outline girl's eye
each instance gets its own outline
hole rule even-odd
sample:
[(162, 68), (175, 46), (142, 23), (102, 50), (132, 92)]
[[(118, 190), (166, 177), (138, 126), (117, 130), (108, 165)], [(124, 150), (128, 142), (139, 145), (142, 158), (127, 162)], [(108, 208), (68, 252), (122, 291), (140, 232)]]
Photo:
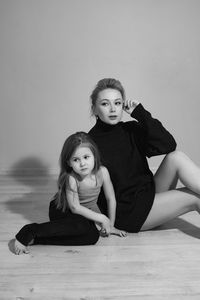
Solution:
[(109, 104), (106, 102), (102, 102), (101, 105), (103, 106), (107, 106)]
[(76, 158), (72, 160), (75, 162), (78, 162), (78, 159)]
[(119, 101), (115, 103), (118, 107), (119, 106), (123, 103), (120, 101)]
[(89, 157), (88, 155), (83, 158), (87, 159), (89, 158)]

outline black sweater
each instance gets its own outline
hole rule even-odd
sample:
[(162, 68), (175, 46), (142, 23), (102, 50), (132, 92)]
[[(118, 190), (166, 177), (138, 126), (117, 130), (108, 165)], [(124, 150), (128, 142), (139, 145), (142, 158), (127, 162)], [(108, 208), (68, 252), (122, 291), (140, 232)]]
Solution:
[[(120, 122), (115, 125), (110, 125), (103, 122), (99, 119), (93, 128), (89, 131), (89, 135), (93, 138), (99, 148), (103, 164), (108, 168), (115, 191), (117, 204), (115, 226), (129, 232), (138, 232), (145, 221), (152, 206), (155, 194), (155, 186), (152, 172), (150, 171), (146, 157), (150, 157), (168, 153), (175, 150), (176, 146), (176, 142), (172, 136), (162, 125), (157, 119), (153, 119), (151, 115), (140, 103), (134, 110), (131, 115), (135, 120), (127, 122)], [(106, 214), (106, 204), (104, 194), (101, 192), (98, 203), (102, 211)]]

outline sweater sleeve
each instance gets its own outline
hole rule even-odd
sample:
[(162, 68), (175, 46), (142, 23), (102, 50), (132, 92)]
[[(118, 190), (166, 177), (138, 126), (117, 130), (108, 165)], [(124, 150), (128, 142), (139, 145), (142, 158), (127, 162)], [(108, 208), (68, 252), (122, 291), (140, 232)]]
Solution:
[(135, 141), (141, 149), (146, 156), (148, 157), (165, 154), (172, 152), (176, 149), (176, 142), (172, 135), (165, 129), (159, 120), (153, 118), (149, 112), (145, 110), (142, 104), (138, 104), (134, 110), (131, 115), (138, 122), (134, 122), (135, 126), (134, 133), (134, 137)]

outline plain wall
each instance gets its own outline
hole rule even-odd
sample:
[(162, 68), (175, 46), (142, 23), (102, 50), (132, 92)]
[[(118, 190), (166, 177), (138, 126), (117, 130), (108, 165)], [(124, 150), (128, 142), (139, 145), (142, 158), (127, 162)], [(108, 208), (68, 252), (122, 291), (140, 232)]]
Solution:
[[(58, 173), (58, 160), (63, 143), (68, 135), (78, 130), (88, 131), (90, 127), (94, 125), (94, 121), (90, 116), (89, 96), (97, 81), (105, 77), (113, 77), (119, 79), (126, 89), (127, 98), (139, 100), (155, 117), (160, 119), (165, 127), (173, 134), (178, 143), (178, 148), (187, 153), (196, 163), (200, 165), (200, 140), (199, 135), (200, 123), (199, 119), (200, 109), (200, 86), (199, 82), (200, 74), (200, 0), (194, 0), (54, 0), (0, 0), (0, 162), (0, 172), (19, 171), (25, 169), (45, 169), (45, 172)], [(160, 158), (150, 160), (150, 165), (156, 168)], [(124, 120), (130, 119), (125, 115)]]

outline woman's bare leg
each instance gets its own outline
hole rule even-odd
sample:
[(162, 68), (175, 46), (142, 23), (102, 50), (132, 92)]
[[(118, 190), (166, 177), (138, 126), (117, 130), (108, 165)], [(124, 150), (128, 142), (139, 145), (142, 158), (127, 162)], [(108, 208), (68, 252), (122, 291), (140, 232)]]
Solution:
[(197, 210), (200, 214), (200, 196), (192, 192), (186, 188), (180, 188), (182, 189), (172, 190), (156, 194), (152, 208), (146, 220), (141, 229), (142, 230), (148, 230), (163, 224), (173, 219), (190, 211)]
[[(174, 151), (166, 156), (162, 162), (156, 173), (154, 177), (156, 190), (156, 193), (153, 206), (141, 230), (146, 230), (151, 229), (192, 210), (197, 210), (200, 214), (200, 169), (183, 153), (179, 151)], [(176, 184), (178, 179), (187, 187), (185, 188), (175, 190)]]
[(176, 187), (177, 180), (179, 179), (183, 184), (186, 187), (190, 190), (200, 195), (200, 168), (196, 165), (194, 163), (191, 159), (182, 152), (178, 151), (174, 151), (167, 155), (163, 160), (154, 177), (156, 189), (156, 193), (158, 193), (173, 189)]

